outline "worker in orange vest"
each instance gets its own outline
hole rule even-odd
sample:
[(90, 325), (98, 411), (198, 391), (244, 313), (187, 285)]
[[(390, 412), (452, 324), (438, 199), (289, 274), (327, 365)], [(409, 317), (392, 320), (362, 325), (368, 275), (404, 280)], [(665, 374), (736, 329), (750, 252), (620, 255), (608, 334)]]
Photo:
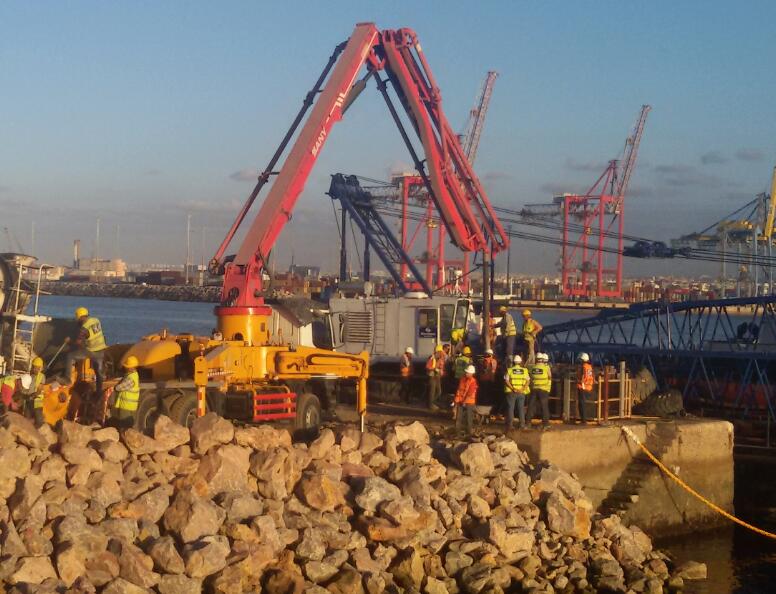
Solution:
[(411, 381), (413, 363), (412, 362), (414, 351), (412, 347), (408, 346), (400, 359), (401, 394), (401, 397), (404, 403), (409, 404), (411, 396)]
[(495, 405), (495, 400), (494, 396), (495, 392), (495, 382), (498, 362), (494, 355), (494, 351), (490, 348), (485, 350), (484, 357), (479, 361), (480, 367), (478, 376), (479, 384), (480, 400), (481, 404), (486, 404)]
[(458, 388), (456, 392), (454, 401), (456, 421), (456, 431), (459, 435), (464, 434), (463, 428), (465, 424), (465, 436), (471, 436), (473, 429), (474, 408), (478, 389), (477, 381), (474, 376), (476, 372), (474, 365), (469, 365), (465, 370), (465, 375), (459, 381)]
[(582, 424), (586, 424), (586, 402), (593, 398), (593, 389), (595, 381), (594, 377), (593, 368), (589, 361), (589, 355), (583, 352), (579, 356), (579, 360), (581, 364), (577, 372), (578, 381), (577, 385), (578, 395), (577, 402), (579, 417)]

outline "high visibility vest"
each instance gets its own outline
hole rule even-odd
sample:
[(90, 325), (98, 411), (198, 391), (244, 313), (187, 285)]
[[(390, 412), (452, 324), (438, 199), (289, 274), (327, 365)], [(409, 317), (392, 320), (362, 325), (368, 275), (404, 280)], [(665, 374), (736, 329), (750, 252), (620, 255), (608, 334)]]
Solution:
[(512, 316), (508, 312), (504, 314), (503, 321), (504, 334), (507, 336), (517, 336), (517, 330), (515, 322)]
[(527, 394), (530, 390), (530, 376), (527, 368), (520, 365), (515, 365), (507, 369), (506, 375), (508, 380), (505, 384), (505, 393)]
[(454, 378), (459, 379), (464, 378), (466, 369), (472, 362), (471, 358), (465, 355), (461, 355), (456, 358), (454, 365)]
[(16, 376), (12, 375), (8, 375), (3, 377), (0, 383), (2, 386), (6, 386), (10, 388), (15, 391), (16, 385)]
[(459, 405), (476, 405), (476, 396), (478, 387), (476, 379), (473, 377), (466, 376), (459, 381), (459, 385), (455, 395), (455, 403)]
[(550, 392), (551, 388), (551, 382), (550, 369), (548, 365), (544, 363), (539, 363), (530, 367), (531, 384), (533, 389)]
[(412, 366), (411, 359), (406, 353), (402, 355), (400, 362), (400, 373), (402, 377), (409, 377), (411, 374)]
[(437, 357), (437, 354), (432, 354), (427, 360), (426, 365), (426, 369), (429, 376), (440, 376), (444, 375), (444, 357), (442, 356)]
[(481, 361), (482, 366), (480, 374), (480, 381), (494, 381), (498, 363), (494, 357), (486, 357)]
[(533, 319), (529, 318), (529, 319), (525, 320), (523, 324), (522, 331), (525, 339), (531, 340), (535, 339), (536, 324)]
[(594, 378), (592, 365), (586, 362), (582, 364), (581, 372), (581, 376), (578, 382), (577, 386), (580, 390), (587, 391), (592, 391), (594, 382)]
[(132, 380), (132, 386), (127, 390), (118, 392), (115, 401), (115, 408), (130, 411), (137, 411), (140, 393), (139, 376), (137, 371), (130, 371), (125, 378)]
[(33, 401), (33, 405), (35, 409), (41, 409), (43, 406), (43, 401), (44, 399), (42, 391), (43, 384), (45, 383), (45, 375), (41, 372), (33, 376), (33, 387), (35, 391), (35, 395)]
[(91, 317), (86, 320), (82, 327), (88, 332), (85, 345), (86, 349), (92, 352), (98, 352), (107, 348), (100, 321), (96, 318)]

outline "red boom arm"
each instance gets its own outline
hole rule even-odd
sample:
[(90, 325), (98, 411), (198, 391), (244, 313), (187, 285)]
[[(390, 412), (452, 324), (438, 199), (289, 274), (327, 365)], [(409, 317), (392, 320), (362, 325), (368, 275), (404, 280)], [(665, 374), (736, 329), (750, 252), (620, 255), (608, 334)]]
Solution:
[[(463, 251), (488, 250), (495, 252), (508, 248), (508, 239), (442, 110), (440, 94), (414, 32), (408, 29), (379, 31), (373, 23), (359, 23), (343, 48), (339, 46), (315, 87), (308, 95), (303, 108), (236, 220), (211, 263), (211, 268), (224, 268), (222, 305), (232, 307), (254, 307), (262, 304), (262, 273), (269, 253), (290, 217), (297, 200), (334, 123), (340, 120), (344, 111), (363, 88), (363, 81), (356, 82), (360, 70), (367, 63), (370, 75), (385, 70), (412, 122), (425, 151), (426, 176), (431, 195), (455, 245)], [(224, 253), (263, 185), (273, 173), (272, 169), (316, 95), (319, 95), (310, 115), (289, 152), (269, 192), (232, 261), (224, 260)], [(328, 80), (324, 80), (333, 64)]]

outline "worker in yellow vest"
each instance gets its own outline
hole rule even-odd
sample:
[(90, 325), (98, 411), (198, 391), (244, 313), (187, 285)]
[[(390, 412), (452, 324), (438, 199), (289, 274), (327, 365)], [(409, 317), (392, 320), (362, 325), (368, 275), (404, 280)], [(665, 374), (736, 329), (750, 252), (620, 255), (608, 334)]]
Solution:
[(426, 369), (428, 377), (428, 408), (431, 410), (438, 410), (438, 405), (442, 395), (442, 379), (445, 374), (445, 353), (442, 345), (438, 344), (435, 348), (434, 353), (426, 360)]
[(39, 357), (35, 357), (32, 362), (30, 375), (32, 380), (28, 389), (21, 388), (19, 392), (25, 396), (25, 414), (34, 418), (36, 426), (41, 426), (43, 423), (43, 386), (46, 382), (46, 378), (43, 372), (43, 360)]
[(523, 319), (522, 333), (526, 346), (526, 361), (527, 365), (532, 365), (536, 362), (535, 349), (536, 338), (543, 328), (541, 324), (532, 318), (532, 312), (528, 309), (524, 309), (522, 313)]
[(465, 346), (462, 353), (455, 359), (454, 366), (454, 376), (457, 381), (466, 376), (466, 370), (473, 362), (471, 357), (472, 353), (470, 346)]
[(140, 388), (139, 375), (137, 371), (138, 360), (135, 356), (129, 355), (123, 363), (125, 370), (125, 374), (116, 386), (112, 390), (113, 395), (110, 419), (110, 424), (120, 429), (134, 428), (140, 395)]
[(32, 377), (28, 374), (24, 374), (18, 377), (12, 374), (0, 377), (0, 413), (4, 413), (10, 411), (19, 411), (19, 407), (15, 397), (17, 393), (22, 393), (30, 388), (32, 384)]
[(88, 310), (84, 307), (80, 307), (75, 310), (75, 317), (78, 321), (80, 328), (72, 346), (65, 359), (65, 372), (70, 381), (72, 374), (74, 363), (88, 358), (95, 373), (97, 399), (102, 397), (104, 352), (107, 346), (99, 318), (89, 316)]
[(528, 369), (522, 365), (522, 359), (520, 355), (513, 356), (513, 365), (508, 368), (504, 377), (505, 384), (506, 414), (506, 431), (512, 430), (513, 426), (515, 408), (517, 408), (520, 429), (526, 429), (525, 414), (525, 405), (526, 397), (531, 391), (530, 375)]
[(505, 364), (508, 365), (513, 361), (517, 331), (517, 326), (512, 315), (509, 312), (507, 306), (500, 306), (499, 311), (501, 315), (501, 321), (497, 324), (504, 339), (505, 350), (504, 357)]
[(549, 421), (549, 395), (551, 390), (552, 378), (548, 355), (544, 353), (537, 353), (536, 358), (537, 362), (533, 365), (528, 366), (531, 379), (531, 391), (528, 399), (527, 412), (527, 423), (530, 423), (533, 419), (537, 405), (537, 401), (541, 407), (542, 421), (542, 430), (546, 430), (550, 428)]

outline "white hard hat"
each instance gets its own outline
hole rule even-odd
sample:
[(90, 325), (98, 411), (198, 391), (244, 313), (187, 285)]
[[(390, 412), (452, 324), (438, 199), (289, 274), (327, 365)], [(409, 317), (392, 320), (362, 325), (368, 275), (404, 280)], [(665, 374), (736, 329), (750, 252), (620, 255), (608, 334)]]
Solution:
[(25, 374), (20, 377), (20, 382), (23, 389), (27, 390), (31, 387), (32, 383), (32, 378), (30, 374)]
[(485, 350), (485, 354), (488, 355), (493, 355), (494, 352), (493, 349), (489, 348)]
[(587, 353), (583, 352), (579, 354), (579, 359), (584, 362), (588, 362), (589, 360), (589, 356)]
[(465, 373), (468, 375), (474, 375), (476, 372), (474, 365), (468, 365), (465, 369)]
[(518, 364), (522, 363), (522, 357), (519, 355), (515, 355), (513, 358), (513, 362), (516, 364)]
[(545, 353), (538, 353), (536, 357), (538, 361), (548, 361), (549, 359), (548, 355)]
[(414, 354), (414, 349), (410, 346), (409, 346), (405, 349), (405, 353), (410, 354)]

